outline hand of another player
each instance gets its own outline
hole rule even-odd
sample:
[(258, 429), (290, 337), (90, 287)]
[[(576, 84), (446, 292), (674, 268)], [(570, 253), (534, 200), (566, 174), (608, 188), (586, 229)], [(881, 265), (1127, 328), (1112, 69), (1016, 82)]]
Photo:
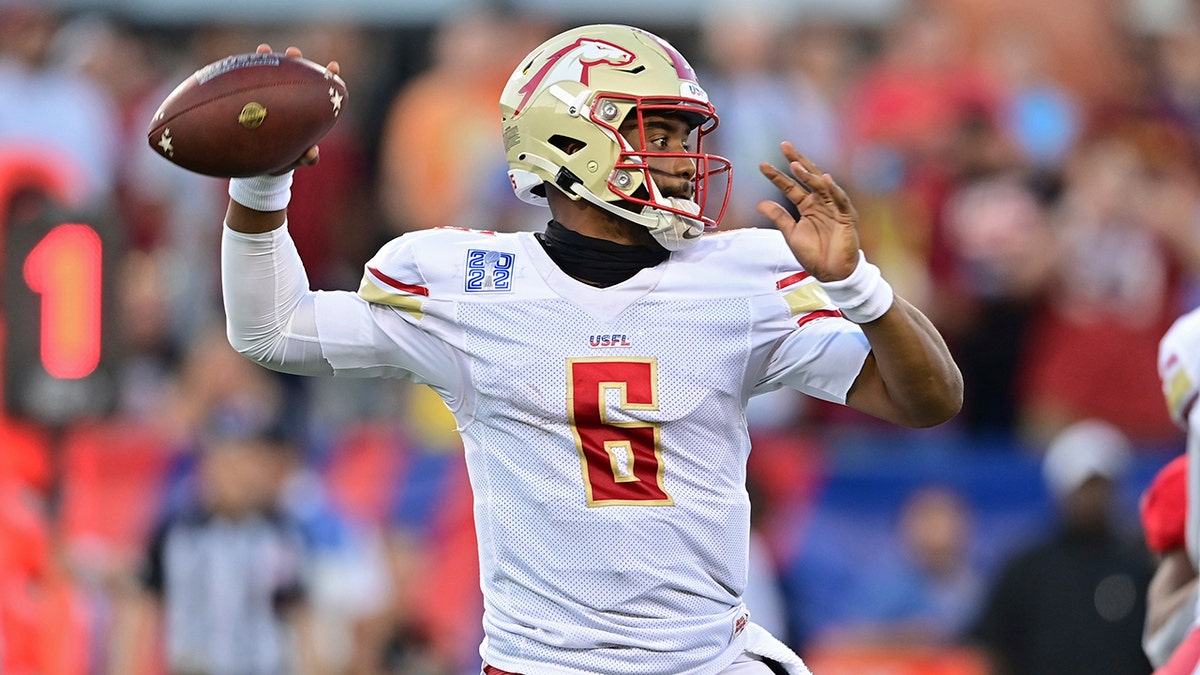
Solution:
[[(316, 164), (319, 160), (319, 147), (314, 145), (292, 164), (276, 173), (276, 175), (280, 175), (299, 167)], [(286, 56), (301, 58), (302, 54), (300, 49), (293, 46), (288, 46), (284, 52)], [(327, 65), (328, 70), (335, 75), (340, 75), (340, 66), (337, 61), (330, 61)], [(256, 53), (271, 53), (272, 49), (268, 44), (262, 43), (256, 49)]]
[(798, 152), (792, 143), (784, 141), (780, 146), (792, 175), (786, 174), (769, 163), (760, 163), (760, 171), (794, 203), (801, 217), (796, 221), (781, 204), (765, 200), (757, 205), (758, 212), (773, 222), (783, 234), (794, 255), (803, 267), (819, 281), (828, 282), (844, 279), (852, 273), (859, 260), (859, 239), (857, 229), (857, 214), (844, 190), (826, 173), (822, 173), (813, 162)]

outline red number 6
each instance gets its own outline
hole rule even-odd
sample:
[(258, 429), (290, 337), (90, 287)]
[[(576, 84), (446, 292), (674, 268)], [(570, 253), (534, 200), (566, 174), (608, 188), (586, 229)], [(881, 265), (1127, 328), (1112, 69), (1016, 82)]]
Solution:
[(636, 359), (615, 359), (596, 357), (567, 359), (568, 412), (580, 459), (588, 506), (632, 505), (661, 506), (674, 505), (673, 499), (663, 487), (663, 466), (660, 424), (648, 422), (618, 422), (610, 420), (607, 393), (614, 390), (620, 393), (619, 410), (658, 410), (657, 360), (652, 358)]

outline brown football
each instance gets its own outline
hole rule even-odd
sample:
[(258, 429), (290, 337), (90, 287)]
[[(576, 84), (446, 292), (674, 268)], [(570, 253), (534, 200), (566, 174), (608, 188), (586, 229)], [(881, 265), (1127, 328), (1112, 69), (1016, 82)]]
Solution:
[(227, 57), (198, 70), (174, 89), (158, 108), (148, 128), (148, 143), (157, 153), (180, 167), (202, 174), (221, 177), (243, 177), (273, 173), (293, 163), (330, 131), (345, 109), (348, 94), (344, 81), (325, 67), (308, 60), (275, 53), (252, 53)]

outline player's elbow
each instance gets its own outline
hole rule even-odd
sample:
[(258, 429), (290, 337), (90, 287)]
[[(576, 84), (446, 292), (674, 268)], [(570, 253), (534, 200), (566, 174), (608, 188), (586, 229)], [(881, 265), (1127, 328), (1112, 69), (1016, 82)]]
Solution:
[(951, 420), (961, 411), (963, 404), (963, 384), (961, 376), (956, 371), (953, 377), (942, 378), (941, 382), (933, 382), (926, 390), (925, 395), (921, 397), (919, 405), (910, 407), (904, 424), (913, 428), (929, 428), (943, 424)]
[(913, 428), (931, 428), (948, 422), (956, 416), (961, 409), (961, 398), (957, 404), (948, 404), (924, 411), (918, 416), (913, 419), (909, 426)]
[(240, 354), (259, 364), (269, 368), (277, 368), (282, 364), (275, 361), (274, 356), (280, 352), (276, 347), (276, 342), (270, 334), (255, 334), (231, 323), (227, 323), (227, 337), (231, 346)]

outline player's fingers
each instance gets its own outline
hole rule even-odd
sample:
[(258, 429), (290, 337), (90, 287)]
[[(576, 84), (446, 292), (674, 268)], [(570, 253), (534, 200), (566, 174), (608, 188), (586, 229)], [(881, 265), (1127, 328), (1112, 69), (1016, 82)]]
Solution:
[(272, 52), (272, 50), (269, 44), (265, 43), (260, 43), (256, 49), (256, 53), (263, 54)]
[(821, 178), (820, 174), (815, 173), (803, 164), (798, 161), (792, 160), (789, 165), (789, 169), (799, 182), (810, 194), (817, 193), (824, 199), (828, 200), (828, 196), (824, 192), (825, 187)]
[(779, 204), (768, 200), (757, 203), (756, 209), (760, 214), (769, 220), (782, 230), (795, 226), (795, 222), (789, 212)]
[(796, 157), (796, 161), (811, 173), (819, 175), (823, 173), (817, 163), (809, 159), (808, 156), (801, 154), (797, 150)]
[(327, 66), (327, 70), (331, 72), (336, 75), (340, 75), (340, 64), (336, 61), (330, 61)]
[(285, 55), (291, 57), (300, 58), (302, 57), (302, 53), (300, 49), (294, 46), (288, 46), (285, 51)]
[(312, 146), (297, 160), (288, 166), (272, 174), (273, 175), (281, 175), (300, 167), (315, 165), (319, 162), (319, 146)]
[(849, 213), (852, 209), (850, 199), (844, 189), (833, 180), (832, 175), (825, 173), (822, 177), (826, 183), (836, 205), (840, 211)]
[(797, 205), (811, 192), (811, 188), (795, 178), (787, 175), (768, 163), (760, 163), (760, 172), (767, 178), (779, 189), (784, 193), (786, 197)]
[(814, 162), (798, 151), (794, 145), (788, 141), (782, 141), (781, 148), (783, 154), (790, 164), (793, 162), (797, 162), (810, 174), (817, 176), (821, 175), (822, 172)]

